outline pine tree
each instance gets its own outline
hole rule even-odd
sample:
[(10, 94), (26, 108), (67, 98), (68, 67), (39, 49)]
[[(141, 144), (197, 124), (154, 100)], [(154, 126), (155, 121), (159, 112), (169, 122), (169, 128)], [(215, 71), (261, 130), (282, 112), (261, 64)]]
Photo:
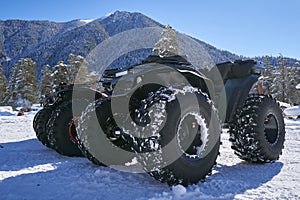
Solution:
[[(87, 67), (84, 67), (80, 68), (79, 72), (82, 71), (87, 71), (83, 73), (79, 73), (76, 79), (75, 85), (76, 84), (81, 84), (85, 86), (86, 87), (94, 89), (98, 89), (99, 85), (98, 86), (99, 80), (99, 75), (94, 71), (89, 73), (87, 70)], [(87, 74), (88, 75), (83, 75), (83, 74)]]
[(74, 84), (78, 84), (83, 85), (90, 88), (96, 89), (98, 83), (99, 77), (97, 73), (95, 72), (91, 72), (89, 73), (87, 65), (83, 63), (79, 69), (75, 80), (74, 83)]
[(266, 56), (262, 59), (264, 60), (264, 64), (265, 70), (263, 74), (264, 77), (263, 82), (263, 88), (264, 94), (270, 94), (271, 92), (271, 87), (273, 83), (274, 75), (274, 71), (273, 66), (271, 66), (270, 60), (270, 56)]
[(51, 82), (52, 80), (50, 66), (48, 65), (46, 65), (42, 68), (41, 73), (41, 77), (39, 85), (39, 100), (42, 100), (46, 95), (47, 94), (51, 93), (52, 88), (51, 87)]
[(162, 37), (155, 45), (153, 52), (161, 57), (166, 57), (170, 56), (179, 55), (179, 48), (178, 39), (176, 33), (172, 28), (172, 27), (168, 25), (162, 33)]
[(37, 103), (37, 81), (36, 74), (37, 76), (36, 63), (30, 58), (22, 58), (16, 63), (12, 69), (11, 77), (8, 85), (7, 88), (5, 100), (6, 103), (14, 107), (23, 106), (29, 106), (33, 103)]
[(3, 102), (5, 105), (9, 105), (13, 106), (16, 98), (16, 93), (12, 92), (15, 91), (16, 81), (16, 77), (17, 71), (15, 66), (10, 69), (10, 77), (9, 81), (7, 85), (5, 96)]
[(52, 76), (51, 87), (54, 88), (55, 88), (61, 84), (69, 84), (70, 78), (70, 74), (66, 64), (62, 61), (61, 60), (58, 64), (54, 66), (52, 71), (51, 78)]
[(7, 84), (7, 80), (5, 75), (4, 74), (2, 65), (0, 63), (0, 105), (3, 105), (3, 103), (6, 91)]
[[(81, 75), (79, 74), (78, 73), (84, 62), (84, 58), (82, 56), (78, 55), (71, 54), (70, 53), (68, 62), (69, 64), (69, 70), (70, 78), (69, 83), (71, 84), (75, 83), (75, 78), (76, 80), (77, 75)], [(81, 70), (81, 73), (85, 73), (86, 72)], [(83, 74), (83, 76), (89, 74), (87, 73), (85, 74)]]
[(271, 93), (274, 97), (280, 101), (286, 102), (290, 104), (294, 104), (299, 101), (299, 91), (296, 90), (296, 85), (298, 84), (299, 80), (299, 71), (296, 64), (293, 66), (289, 66), (287, 62), (287, 58), (286, 58), (281, 55), (277, 58), (278, 60), (278, 65), (276, 66), (275, 67), (273, 72), (275, 76), (273, 80), (273, 83), (270, 88)]
[(289, 88), (289, 94), (288, 94), (290, 102), (288, 103), (295, 104), (299, 104), (300, 102), (300, 90), (297, 90), (296, 87), (300, 82), (300, 63), (295, 63), (294, 66), (288, 67), (287, 72), (288, 70), (288, 76), (287, 81)]
[(97, 88), (98, 90), (100, 86), (99, 83), (99, 76), (97, 72), (95, 71), (91, 72), (90, 71), (87, 82), (88, 86), (89, 87), (96, 90)]
[(89, 73), (88, 66), (87, 66), (83, 57), (79, 55), (70, 54), (69, 59), (69, 63), (70, 79), (70, 83), (76, 84), (79, 85), (83, 85), (91, 88), (96, 89), (99, 77), (97, 73), (95, 72), (93, 72)]
[(286, 89), (286, 62), (285, 58), (281, 55), (277, 58), (278, 60), (278, 64), (279, 65), (275, 66), (275, 76), (273, 82), (274, 83), (271, 87), (271, 92), (276, 99), (280, 101), (287, 102), (287, 97), (285, 89)]
[[(300, 84), (300, 62), (296, 62), (295, 65), (296, 74), (295, 78), (296, 82), (297, 85), (296, 86), (299, 84)], [(296, 99), (295, 104), (300, 104), (300, 89), (296, 89), (296, 93), (297, 95)]]

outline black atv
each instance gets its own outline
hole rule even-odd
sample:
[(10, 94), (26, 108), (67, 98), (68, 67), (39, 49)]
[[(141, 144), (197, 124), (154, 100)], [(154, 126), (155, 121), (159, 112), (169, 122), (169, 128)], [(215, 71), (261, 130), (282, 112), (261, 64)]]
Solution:
[(250, 60), (221, 63), (209, 70), (196, 70), (184, 57), (174, 56), (162, 58), (158, 56), (150, 56), (140, 64), (123, 69), (106, 70), (100, 81), (103, 87), (103, 91), (99, 92), (74, 86), (57, 91), (53, 103), (47, 106), (36, 115), (34, 125), (38, 138), (46, 138), (44, 142), (62, 154), (72, 156), (84, 155), (96, 164), (108, 166), (129, 163), (135, 156), (146, 172), (159, 181), (166, 182), (171, 185), (176, 184), (188, 185), (204, 180), (206, 176), (210, 174), (219, 153), (221, 126), (226, 125), (229, 129), (232, 148), (240, 158), (249, 162), (262, 163), (275, 161), (281, 155), (285, 138), (285, 128), (282, 112), (277, 103), (271, 96), (262, 95), (260, 84), (256, 85), (263, 69), (255, 61)]

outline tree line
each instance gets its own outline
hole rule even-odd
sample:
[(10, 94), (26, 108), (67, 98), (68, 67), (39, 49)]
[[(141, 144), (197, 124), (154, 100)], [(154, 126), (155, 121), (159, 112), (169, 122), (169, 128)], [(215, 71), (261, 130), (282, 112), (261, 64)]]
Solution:
[(3, 68), (0, 63), (0, 105), (9, 105), (14, 108), (19, 107), (28, 107), (35, 103), (39, 103), (46, 95), (52, 92), (61, 84), (83, 84), (90, 87), (98, 82), (98, 76), (95, 72), (89, 73), (88, 68), (84, 61), (83, 57), (79, 55), (70, 54), (67, 63), (60, 61), (52, 68), (48, 65), (42, 67), (39, 80), (38, 81), (36, 62), (29, 58), (22, 58), (11, 68), (9, 81), (7, 80), (3, 72)]
[(288, 103), (292, 105), (300, 103), (300, 91), (296, 89), (296, 85), (300, 83), (300, 63), (296, 62), (293, 64), (288, 64), (286, 57), (281, 55), (277, 57), (277, 64), (271, 64), (270, 59), (271, 61), (271, 56), (264, 56), (263, 59), (265, 70), (263, 78), (263, 87), (265, 94), (270, 94), (279, 101)]

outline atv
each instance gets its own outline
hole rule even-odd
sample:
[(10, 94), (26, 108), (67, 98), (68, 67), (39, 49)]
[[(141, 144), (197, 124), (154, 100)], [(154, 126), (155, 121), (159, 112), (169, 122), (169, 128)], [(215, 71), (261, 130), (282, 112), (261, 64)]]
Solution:
[(75, 86), (59, 88), (47, 101), (42, 110), (37, 113), (34, 120), (34, 128), (39, 139), (47, 146), (51, 147), (61, 154), (71, 156), (85, 156), (97, 165), (110, 166), (130, 163), (135, 156), (145, 171), (157, 180), (173, 185), (178, 184), (187, 185), (196, 183), (205, 179), (211, 172), (219, 153), (222, 126), (226, 126), (230, 135), (230, 140), (236, 155), (246, 161), (253, 163), (264, 163), (276, 161), (282, 153), (285, 137), (285, 127), (281, 109), (274, 98), (263, 94), (261, 85), (257, 83), (262, 75), (263, 67), (253, 60), (240, 60), (218, 64), (209, 70), (195, 70), (184, 56), (174, 56), (162, 57), (151, 55), (141, 63), (128, 68), (110, 69), (105, 70), (100, 80), (102, 87), (101, 92)]

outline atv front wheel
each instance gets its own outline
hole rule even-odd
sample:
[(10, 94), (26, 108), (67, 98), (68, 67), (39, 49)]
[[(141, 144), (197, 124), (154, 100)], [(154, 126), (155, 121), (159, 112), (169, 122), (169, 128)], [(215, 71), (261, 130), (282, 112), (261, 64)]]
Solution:
[(232, 148), (237, 156), (245, 161), (259, 163), (271, 162), (279, 159), (280, 156), (284, 147), (285, 135), (285, 126), (282, 112), (276, 101), (272, 97), (263, 95), (252, 95), (247, 98), (243, 107), (238, 110), (229, 129), (230, 136), (230, 140), (232, 143)]
[(135, 155), (127, 146), (126, 142), (121, 136), (119, 137), (112, 136), (112, 132), (116, 131), (120, 131), (116, 126), (113, 117), (111, 109), (111, 103), (109, 98), (104, 99), (99, 99), (94, 102), (90, 103), (82, 113), (76, 124), (77, 136), (79, 143), (79, 147), (82, 151), (85, 156), (96, 165), (110, 166), (115, 165), (123, 165), (133, 159)]
[[(211, 174), (212, 168), (216, 162), (217, 155), (219, 154), (220, 138), (221, 129), (217, 112), (207, 95), (196, 89), (193, 91), (184, 91), (176, 93), (176, 99), (166, 103), (166, 120), (164, 126), (159, 133), (160, 136), (157, 140), (158, 145), (147, 145), (154, 148), (152, 152), (138, 153), (138, 157), (145, 170), (153, 177), (159, 181), (168, 183), (169, 185), (180, 184), (187, 185), (195, 183), (205, 179), (207, 175)], [(149, 126), (152, 126), (150, 121)], [(156, 121), (152, 119), (151, 121)]]

